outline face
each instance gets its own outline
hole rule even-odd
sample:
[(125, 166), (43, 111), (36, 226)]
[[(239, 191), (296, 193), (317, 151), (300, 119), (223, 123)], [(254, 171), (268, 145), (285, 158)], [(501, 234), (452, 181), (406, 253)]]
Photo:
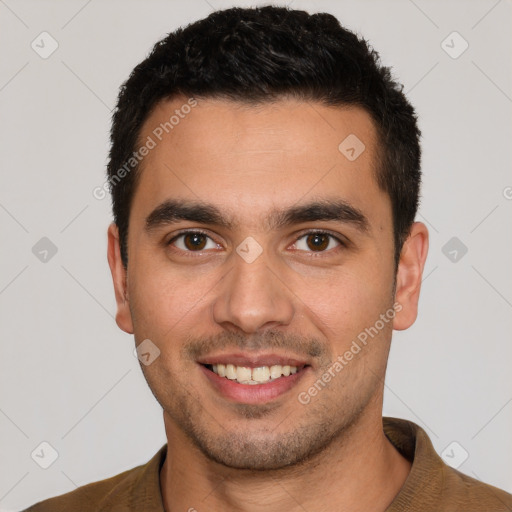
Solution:
[[(198, 100), (194, 108), (184, 108), (186, 97), (160, 103), (146, 121), (139, 140), (156, 142), (144, 158), (130, 213), (127, 272), (121, 265), (115, 225), (109, 230), (109, 254), (118, 304), (117, 325), (161, 353), (149, 365), (141, 365), (150, 388), (163, 408), (167, 432), (181, 435), (205, 457), (234, 468), (271, 469), (297, 464), (323, 451), (366, 414), (380, 413), (384, 377), (392, 328), (407, 328), (414, 320), (422, 266), (426, 252), (426, 235), (420, 225), (422, 245), (411, 243), (395, 276), (391, 200), (376, 184), (377, 141), (373, 121), (359, 108), (338, 108), (290, 100), (254, 107), (221, 100)], [(161, 128), (177, 110), (182, 114), (167, 132)]]

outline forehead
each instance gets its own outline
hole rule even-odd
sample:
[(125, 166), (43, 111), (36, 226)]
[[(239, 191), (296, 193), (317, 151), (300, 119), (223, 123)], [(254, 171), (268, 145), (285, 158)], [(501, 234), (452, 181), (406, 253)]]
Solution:
[(361, 209), (373, 208), (381, 201), (383, 209), (389, 206), (388, 198), (378, 187), (375, 178), (377, 155), (377, 140), (375, 126), (370, 116), (362, 109), (355, 107), (328, 107), (318, 103), (287, 99), (255, 106), (216, 99), (193, 100), (196, 106), (186, 96), (160, 102), (143, 125), (139, 139), (142, 143), (152, 140), (151, 149), (140, 164), (140, 177), (133, 202), (132, 214), (138, 209), (138, 216), (148, 214), (150, 209), (169, 199), (176, 198), (207, 202), (232, 215), (245, 215), (244, 221), (256, 224), (270, 205), (291, 205), (314, 196), (318, 198), (338, 196)]

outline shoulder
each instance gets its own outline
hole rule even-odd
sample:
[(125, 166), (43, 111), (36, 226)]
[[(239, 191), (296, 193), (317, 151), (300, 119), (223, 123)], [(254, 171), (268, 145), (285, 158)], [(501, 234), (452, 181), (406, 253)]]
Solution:
[(106, 479), (90, 483), (80, 487), (68, 493), (41, 501), (27, 508), (22, 512), (79, 512), (102, 511), (117, 512), (133, 510), (137, 510), (140, 503), (148, 503), (154, 501), (157, 505), (161, 499), (159, 483), (159, 472), (165, 458), (166, 450), (166, 444), (146, 463)]
[(72, 491), (62, 495), (50, 498), (32, 505), (23, 512), (61, 512), (73, 510), (74, 511), (101, 510), (105, 502), (110, 500), (113, 496), (123, 497), (130, 493), (131, 482), (140, 470), (140, 466), (107, 479), (87, 484)]
[(499, 512), (512, 511), (512, 495), (505, 491), (489, 484), (484, 483), (457, 470), (446, 465), (444, 465), (442, 473), (442, 492), (446, 500), (456, 506), (456, 510), (485, 510), (491, 512)]
[(431, 510), (438, 512), (512, 512), (512, 495), (505, 491), (471, 477), (447, 465), (436, 452), (427, 434), (421, 427), (410, 421), (394, 418), (383, 418), (383, 425), (385, 434), (398, 451), (412, 463), (411, 470), (402, 488), (386, 512), (411, 512)]

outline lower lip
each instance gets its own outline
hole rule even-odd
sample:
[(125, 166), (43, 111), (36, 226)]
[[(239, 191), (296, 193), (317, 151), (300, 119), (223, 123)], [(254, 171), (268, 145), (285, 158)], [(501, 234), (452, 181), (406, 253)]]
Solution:
[(201, 364), (200, 366), (203, 372), (217, 391), (225, 397), (239, 403), (250, 404), (260, 404), (268, 402), (284, 394), (290, 390), (295, 386), (308, 370), (307, 366), (296, 373), (286, 377), (281, 377), (263, 384), (250, 385), (246, 384), (240, 384), (235, 381), (218, 375)]

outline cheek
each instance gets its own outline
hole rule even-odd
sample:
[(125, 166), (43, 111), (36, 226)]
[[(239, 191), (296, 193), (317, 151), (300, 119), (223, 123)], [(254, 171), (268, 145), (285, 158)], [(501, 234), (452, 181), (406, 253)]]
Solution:
[(175, 341), (189, 334), (192, 325), (202, 325), (196, 321), (198, 316), (204, 319), (207, 312), (209, 295), (215, 287), (215, 276), (206, 274), (192, 279), (189, 272), (173, 272), (169, 265), (152, 265), (149, 261), (139, 267), (143, 270), (134, 269), (133, 276), (129, 285), (130, 300), (136, 340), (153, 339), (157, 344), (165, 346), (166, 351), (170, 347), (178, 347)]
[(306, 280), (301, 280), (300, 290), (296, 290), (298, 295), (306, 305), (305, 312), (328, 339), (335, 340), (332, 347), (337, 353), (341, 350), (367, 328), (374, 325), (381, 315), (388, 311), (393, 302), (392, 297), (392, 272), (366, 264), (349, 269), (339, 269), (320, 279), (310, 277)]

